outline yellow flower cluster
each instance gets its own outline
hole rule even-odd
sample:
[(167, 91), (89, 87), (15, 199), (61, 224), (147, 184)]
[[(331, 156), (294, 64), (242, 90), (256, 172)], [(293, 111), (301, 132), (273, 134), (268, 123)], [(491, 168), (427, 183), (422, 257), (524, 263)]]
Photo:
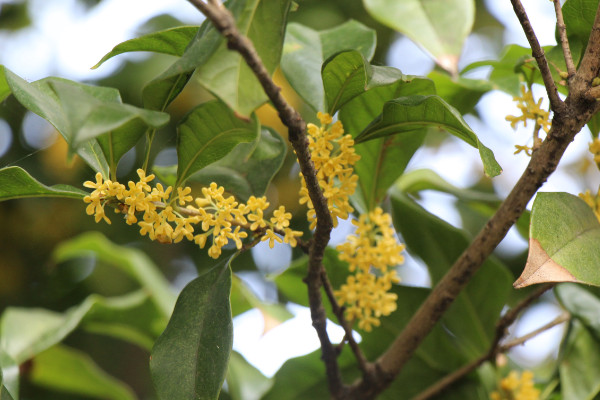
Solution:
[(523, 122), (523, 124), (526, 128), (528, 119), (535, 121), (534, 138), (533, 146), (519, 145), (515, 146), (516, 150), (514, 154), (518, 154), (523, 150), (527, 155), (531, 156), (533, 149), (534, 149), (541, 144), (541, 140), (538, 136), (538, 132), (541, 127), (547, 134), (551, 127), (550, 112), (541, 108), (542, 98), (538, 99), (537, 103), (533, 98), (533, 95), (531, 89), (525, 86), (521, 86), (521, 96), (514, 97), (513, 100), (519, 102), (517, 106), (521, 111), (523, 115), (517, 116), (508, 115), (505, 119), (510, 122), (513, 129), (516, 129), (519, 122)]
[[(353, 166), (361, 157), (355, 153), (353, 138), (349, 135), (344, 135), (344, 130), (340, 121), (333, 123), (329, 114), (319, 112), (317, 115), (321, 123), (320, 128), (313, 124), (308, 124), (307, 128), (311, 157), (316, 169), (318, 182), (328, 203), (328, 207), (333, 219), (333, 225), (337, 226), (337, 218), (346, 219), (353, 210), (349, 203), (349, 196), (353, 194), (356, 188), (358, 177), (354, 173)], [(307, 215), (311, 230), (316, 226), (316, 214), (305, 183), (304, 179), (301, 179), (300, 204), (306, 203), (309, 209)]]
[(501, 380), (498, 391), (491, 393), (490, 398), (492, 400), (538, 400), (540, 396), (540, 391), (534, 387), (533, 378), (533, 374), (529, 371), (525, 371), (520, 375), (515, 371), (511, 371), (508, 376)]
[(355, 273), (347, 278), (347, 282), (335, 293), (340, 305), (348, 305), (346, 312), (349, 320), (357, 320), (359, 328), (369, 331), (375, 326), (379, 326), (380, 322), (379, 317), (388, 315), (396, 309), (397, 294), (389, 293), (393, 283), (400, 282), (395, 267), (403, 262), (404, 258), (401, 253), (405, 247), (397, 242), (390, 215), (378, 207), (367, 214), (362, 214), (358, 220), (352, 221), (357, 227), (354, 234), (349, 235), (346, 242), (337, 246), (340, 259), (349, 263), (350, 270)]
[(600, 140), (599, 138), (595, 138), (589, 145), (589, 150), (594, 156), (594, 161), (600, 168)]
[(580, 193), (579, 196), (581, 198), (591, 207), (599, 222), (600, 222), (600, 187), (596, 195), (592, 195), (591, 191), (587, 189), (585, 193)]
[[(83, 199), (88, 205), (85, 212), (89, 215), (95, 215), (96, 222), (103, 220), (109, 224), (110, 220), (105, 213), (105, 206), (109, 204), (115, 207), (115, 212), (124, 214), (126, 223), (130, 225), (137, 223), (140, 228), (140, 234), (163, 243), (179, 242), (185, 238), (204, 248), (208, 239), (212, 234), (212, 243), (208, 251), (209, 256), (216, 259), (220, 256), (222, 247), (233, 241), (239, 250), (242, 246), (242, 240), (249, 235), (244, 229), (261, 235), (261, 241), (268, 241), (271, 248), (275, 241), (288, 243), (294, 247), (297, 243), (297, 238), (303, 234), (288, 227), (292, 215), (286, 212), (283, 206), (276, 210), (271, 218), (265, 219), (264, 211), (270, 206), (265, 197), (250, 197), (246, 204), (237, 202), (233, 196), (224, 196), (224, 189), (213, 182), (202, 190), (203, 197), (192, 198), (190, 187), (180, 188), (175, 192), (171, 186), (165, 188), (159, 183), (153, 188), (148, 184), (156, 177), (152, 175), (147, 176), (144, 170), (138, 169), (139, 182), (129, 181), (127, 186), (120, 183), (104, 179), (101, 173), (96, 173), (96, 182), (86, 181), (84, 186), (95, 190)], [(141, 221), (137, 218), (141, 212)], [(201, 232), (197, 233), (198, 226)]]

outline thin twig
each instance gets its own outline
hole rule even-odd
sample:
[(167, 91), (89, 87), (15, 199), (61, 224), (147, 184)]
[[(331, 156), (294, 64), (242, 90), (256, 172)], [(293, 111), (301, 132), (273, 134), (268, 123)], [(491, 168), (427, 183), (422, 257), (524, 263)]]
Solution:
[(439, 394), (477, 368), (485, 362), (494, 359), (501, 350), (500, 342), (506, 334), (507, 328), (514, 323), (520, 313), (543, 294), (548, 290), (552, 288), (555, 284), (549, 284), (541, 287), (533, 292), (502, 316), (497, 322), (496, 327), (495, 336), (488, 351), (477, 359), (444, 377), (413, 398), (412, 400), (426, 400)]
[(554, 112), (562, 111), (564, 109), (564, 105), (561, 99), (559, 98), (557, 89), (555, 84), (546, 58), (543, 50), (540, 45), (524, 8), (519, 0), (511, 0), (515, 13), (520, 23), (532, 50), (532, 54), (536, 61), (540, 70), (542, 77), (550, 102), (551, 107)]
[(327, 317), (322, 303), (321, 290), (322, 261), (325, 249), (329, 240), (333, 224), (331, 215), (316, 176), (316, 172), (310, 156), (308, 141), (305, 133), (306, 124), (299, 114), (281, 95), (281, 88), (275, 84), (255, 49), (253, 43), (238, 31), (233, 15), (224, 7), (212, 5), (213, 0), (208, 4), (201, 0), (188, 0), (212, 22), (215, 27), (226, 39), (229, 49), (237, 51), (243, 58), (262, 86), (265, 92), (278, 112), (281, 120), (288, 128), (288, 137), (295, 152), (317, 217), (317, 223), (309, 251), (309, 260), (308, 273), (305, 281), (308, 287), (310, 308), (313, 325), (318, 335), (321, 345), (322, 357), (325, 364), (330, 392), (335, 398), (343, 398), (346, 388), (343, 384), (337, 360), (337, 352), (330, 340), (326, 330)]
[(565, 312), (560, 315), (553, 320), (546, 324), (523, 336), (514, 339), (506, 343), (499, 348), (499, 352), (506, 352), (514, 347), (524, 344), (528, 340), (570, 319), (570, 314)]
[(553, 0), (556, 15), (557, 19), (557, 27), (560, 39), (561, 46), (563, 53), (567, 70), (568, 79), (575, 75), (576, 71), (570, 48), (567, 36), (566, 26), (564, 20), (561, 7), (560, 0)]

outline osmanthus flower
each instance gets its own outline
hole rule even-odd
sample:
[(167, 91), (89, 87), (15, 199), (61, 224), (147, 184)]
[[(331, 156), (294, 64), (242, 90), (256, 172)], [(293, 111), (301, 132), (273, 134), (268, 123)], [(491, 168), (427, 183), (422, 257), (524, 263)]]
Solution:
[(337, 246), (340, 260), (348, 262), (350, 271), (355, 273), (348, 277), (346, 282), (335, 293), (340, 305), (347, 305), (346, 315), (349, 320), (358, 320), (358, 327), (366, 331), (371, 331), (372, 327), (380, 324), (379, 317), (388, 315), (396, 309), (397, 295), (389, 292), (394, 284), (400, 281), (396, 271), (396, 266), (404, 262), (403, 252), (404, 246), (397, 241), (394, 230), (391, 224), (391, 216), (378, 207), (367, 214), (362, 214), (359, 219), (351, 221), (357, 227), (355, 232), (347, 237), (346, 242)]
[[(353, 138), (349, 135), (344, 135), (344, 130), (341, 122), (337, 121), (332, 124), (332, 117), (328, 114), (319, 112), (317, 116), (321, 123), (320, 127), (310, 123), (307, 126), (309, 149), (317, 174), (317, 179), (325, 197), (332, 217), (334, 226), (337, 226), (338, 218), (346, 219), (353, 210), (349, 202), (349, 198), (356, 189), (358, 178), (354, 173), (353, 166), (361, 157), (355, 153)], [(316, 225), (316, 214), (305, 183), (304, 179), (301, 179), (300, 204), (306, 203), (308, 208), (307, 217), (312, 230)]]
[(524, 371), (520, 374), (513, 370), (509, 374), (509, 375), (501, 380), (497, 391), (492, 392), (489, 399), (494, 400), (538, 400), (540, 397), (540, 390), (534, 387), (533, 374), (529, 371)]
[(590, 190), (586, 190), (586, 192), (584, 193), (580, 193), (579, 196), (582, 199), (591, 207), (595, 215), (599, 222), (600, 222), (600, 188), (599, 188), (597, 193), (593, 196)]
[(600, 167), (600, 140), (599, 138), (595, 138), (589, 145), (589, 151), (593, 154), (594, 158), (594, 162)]
[(202, 197), (193, 198), (191, 187), (178, 187), (176, 191), (169, 185), (166, 189), (159, 183), (154, 187), (149, 186), (156, 176), (147, 174), (142, 169), (138, 169), (138, 182), (129, 181), (127, 186), (104, 179), (101, 173), (96, 174), (96, 182), (86, 181), (84, 186), (95, 190), (83, 199), (88, 205), (85, 212), (89, 215), (94, 215), (97, 223), (103, 220), (110, 224), (110, 220), (105, 213), (105, 204), (113, 205), (116, 213), (123, 213), (127, 224), (132, 225), (137, 223), (140, 228), (139, 233), (162, 243), (177, 243), (184, 239), (194, 242), (202, 249), (209, 243), (208, 255), (217, 259), (221, 254), (223, 246), (232, 241), (239, 250), (243, 245), (242, 240), (248, 237), (250, 230), (273, 247), (275, 241), (288, 243), (294, 247), (297, 243), (297, 239), (303, 233), (289, 228), (291, 216), (283, 206), (278, 208), (269, 219), (264, 215), (269, 206), (265, 197), (251, 197), (246, 204), (238, 202), (234, 197), (225, 195), (225, 189), (214, 182), (202, 189)]
[(541, 108), (542, 98), (535, 101), (530, 86), (522, 85), (520, 89), (521, 91), (521, 96), (514, 97), (513, 100), (519, 103), (517, 106), (521, 112), (520, 116), (507, 115), (505, 119), (510, 122), (513, 129), (516, 129), (518, 125), (521, 121), (526, 128), (527, 126), (527, 121), (532, 120), (535, 124), (533, 136), (533, 144), (531, 147), (526, 145), (516, 145), (515, 155), (522, 151), (531, 156), (532, 151), (541, 144), (541, 139), (538, 137), (539, 129), (543, 129), (547, 134), (551, 127), (550, 112)]

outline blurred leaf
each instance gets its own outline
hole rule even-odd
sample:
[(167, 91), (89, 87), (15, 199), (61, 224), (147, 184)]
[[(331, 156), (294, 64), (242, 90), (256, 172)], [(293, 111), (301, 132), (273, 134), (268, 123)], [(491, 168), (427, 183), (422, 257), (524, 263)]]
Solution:
[[(262, 127), (260, 136), (255, 141), (248, 143), (240, 143), (234, 147), (232, 151), (224, 157), (194, 173), (188, 178), (188, 182), (198, 182), (207, 186), (213, 181), (244, 202), (252, 195), (259, 197), (264, 194), (273, 177), (280, 169), (287, 151), (287, 146), (283, 138), (270, 128)], [(162, 167), (154, 166), (154, 170), (162, 181), (172, 186), (176, 184), (176, 166)]]
[[(357, 192), (353, 198), (353, 203), (362, 213), (370, 210), (377, 204), (382, 201), (388, 189), (403, 172), (412, 156), (422, 143), (425, 136), (425, 129), (401, 135), (396, 135), (364, 142), (354, 148), (361, 158), (355, 165), (355, 172), (359, 177)], [(394, 98), (416, 94), (431, 94), (436, 92), (431, 80), (413, 76), (402, 76), (404, 77), (389, 85), (374, 88), (355, 98), (343, 107), (339, 114), (339, 119), (343, 122), (345, 131), (356, 138), (368, 125), (374, 118), (381, 114), (385, 102)]]
[(226, 374), (233, 340), (233, 329), (229, 298), (231, 289), (231, 272), (229, 263), (222, 262), (194, 280), (185, 287), (178, 298), (173, 314), (166, 329), (156, 342), (152, 352), (150, 367), (153, 380), (159, 399), (217, 399)]
[(256, 140), (259, 128), (255, 117), (246, 122), (237, 117), (224, 103), (216, 100), (204, 103), (195, 108), (183, 119), (178, 128), (178, 140), (177, 144), (178, 164), (176, 187), (182, 186), (187, 179), (195, 172), (221, 159), (233, 150), (235, 146), (242, 142), (251, 142)]
[(547, 193), (542, 192), (537, 195), (532, 207), (531, 218), (528, 259), (523, 273), (514, 284), (515, 288), (521, 288), (535, 283), (554, 282), (577, 282), (600, 286), (600, 249), (597, 244), (600, 240), (600, 224), (591, 208), (580, 198), (567, 193)]
[(324, 85), (328, 114), (333, 115), (344, 105), (357, 96), (375, 87), (389, 85), (400, 80), (407, 80), (400, 70), (390, 67), (372, 66), (361, 53), (355, 50), (348, 50), (339, 53), (328, 59), (323, 65), (321, 73)]
[[(585, 49), (591, 33), (598, 4), (598, 0), (570, 0), (564, 3), (562, 7), (564, 22), (567, 30), (567, 34), (570, 44), (578, 43)], [(574, 55), (574, 61), (577, 66), (579, 58)]]
[(231, 302), (232, 306), (232, 314), (235, 316), (254, 308), (260, 310), (263, 314), (273, 319), (279, 323), (282, 323), (294, 317), (292, 313), (286, 309), (284, 305), (264, 302), (257, 297), (238, 276), (234, 274), (232, 277)]
[(600, 342), (582, 324), (577, 321), (573, 321), (571, 325), (571, 329), (563, 343), (564, 348), (561, 356), (561, 360), (558, 368), (560, 376), (562, 400), (580, 400), (585, 399), (590, 400), (595, 399), (600, 391), (600, 353), (598, 350), (600, 347)]
[[(511, 290), (510, 285), (512, 277), (508, 270), (494, 258), (490, 257), (484, 263), (482, 267), (474, 276), (464, 291), (460, 294), (443, 318), (444, 324), (456, 337), (457, 344), (463, 353), (471, 359), (479, 356), (485, 352), (495, 334), (495, 324)], [(440, 281), (470, 243), (464, 231), (460, 230), (431, 214), (401, 193), (394, 191), (392, 198), (392, 204), (394, 225), (405, 241), (410, 253), (419, 257), (427, 264), (433, 285)], [(494, 286), (488, 283), (494, 281)]]
[(353, 49), (358, 51), (367, 60), (371, 60), (374, 54), (376, 42), (375, 31), (353, 20), (328, 30), (318, 32), (307, 27), (296, 23), (290, 23), (287, 28), (283, 53), (281, 60), (281, 68), (286, 78), (294, 90), (316, 111), (326, 111), (325, 94), (321, 73), (322, 66), (325, 61), (339, 51)]
[(478, 80), (459, 77), (454, 79), (447, 74), (435, 70), (428, 74), (428, 77), (434, 81), (437, 93), (440, 97), (444, 99), (447, 103), (451, 104), (463, 115), (471, 112), (484, 94), (494, 89), (494, 85), (486, 80)]
[(473, 201), (477, 201), (499, 203), (500, 199), (495, 194), (466, 189), (459, 188), (449, 183), (431, 169), (419, 169), (410, 171), (404, 174), (395, 182), (395, 186), (400, 192), (405, 193), (415, 194), (422, 191), (429, 190), (434, 190), (445, 193), (451, 194), (462, 200)]
[(11, 93), (11, 90), (6, 79), (5, 72), (5, 67), (2, 65), (0, 65), (0, 102), (4, 101)]
[(408, 97), (401, 97), (385, 103), (382, 114), (378, 117), (355, 139), (357, 143), (381, 137), (412, 132), (427, 127), (438, 127), (444, 129), (479, 150), (480, 156), (483, 162), (486, 175), (493, 177), (501, 173), (501, 168), (496, 161), (491, 150), (484, 146), (463, 119), (461, 115), (450, 105), (438, 96), (434, 95), (415, 95)]
[(119, 297), (106, 298), (96, 295), (90, 295), (84, 302), (62, 313), (42, 309), (9, 307), (5, 310), (0, 321), (1, 334), (0, 345), (18, 364), (22, 363), (60, 342), (78, 327), (88, 328), (92, 331), (126, 340), (149, 350), (156, 339), (166, 324), (167, 317), (161, 314), (154, 304), (147, 301), (148, 295), (142, 291)]
[(14, 95), (26, 108), (47, 120), (61, 133), (72, 149), (88, 140), (94, 138), (123, 126), (131, 121), (138, 119), (148, 126), (156, 128), (166, 124), (169, 118), (167, 114), (141, 109), (122, 103), (118, 90), (111, 88), (91, 86), (59, 78), (47, 78), (31, 83), (29, 83), (6, 69), (6, 78)]
[(136, 38), (128, 40), (117, 45), (98, 62), (92, 69), (96, 69), (107, 60), (117, 55), (128, 52), (145, 51), (160, 53), (181, 57), (184, 53), (185, 49), (198, 32), (199, 26), (180, 26), (149, 34)]
[(427, 51), (440, 66), (453, 73), (457, 73), (457, 64), (462, 51), (464, 41), (471, 31), (473, 25), (475, 13), (475, 5), (473, 0), (406, 0), (402, 1), (388, 0), (363, 0), (364, 5), (370, 15), (383, 24), (405, 35)]
[(600, 299), (580, 285), (568, 283), (563, 283), (555, 287), (555, 293), (561, 304), (573, 317), (579, 320), (588, 328), (593, 332), (596, 337), (600, 338)]
[(0, 347), (0, 385), (1, 389), (0, 398), (5, 400), (10, 399), (19, 399), (19, 379), (20, 377), (19, 364), (16, 362)]
[(34, 358), (32, 371), (29, 376), (32, 383), (36, 385), (63, 392), (104, 400), (133, 400), (137, 397), (130, 388), (122, 382), (112, 377), (98, 367), (96, 363), (85, 353), (62, 345), (57, 345), (39, 354)]
[[(257, 108), (268, 100), (261, 85), (240, 54), (229, 49), (225, 41), (222, 41), (218, 49), (211, 54), (210, 58), (198, 66), (195, 78), (207, 89), (238, 113), (245, 116), (249, 115)], [(252, 41), (256, 50), (269, 74), (273, 74), (280, 61), (283, 42), (283, 35), (287, 21), (287, 15), (291, 4), (290, 0), (231, 0), (225, 4), (234, 16), (238, 30)], [(194, 46), (196, 39), (194, 39), (190, 47)]]
[(227, 376), (227, 383), (228, 393), (233, 400), (259, 400), (264, 393), (269, 390), (273, 383), (271, 379), (266, 377), (258, 370), (247, 362), (239, 353), (232, 351), (229, 362)]
[(143, 251), (136, 249), (117, 245), (111, 242), (99, 232), (87, 232), (60, 244), (55, 250), (53, 257), (56, 263), (77, 257), (93, 256), (100, 260), (121, 270), (138, 282), (150, 297), (165, 317), (170, 316), (175, 302), (175, 295), (171, 289), (170, 284), (157, 267)]
[(82, 200), (88, 193), (84, 191), (68, 185), (60, 185), (46, 186), (36, 180), (25, 170), (16, 166), (0, 169), (0, 201), (18, 198), (35, 197), (60, 197), (77, 199)]
[(0, 30), (14, 31), (25, 28), (31, 25), (31, 21), (28, 8), (31, 4), (25, 0), (20, 2), (3, 2), (0, 6)]

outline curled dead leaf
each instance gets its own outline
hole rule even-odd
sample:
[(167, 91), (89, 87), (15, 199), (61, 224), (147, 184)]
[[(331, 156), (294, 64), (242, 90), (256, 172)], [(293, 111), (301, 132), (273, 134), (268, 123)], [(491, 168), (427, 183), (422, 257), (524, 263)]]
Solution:
[(523, 288), (533, 284), (555, 282), (580, 282), (566, 269), (551, 259), (536, 239), (529, 239), (529, 250), (527, 262), (523, 272), (519, 278), (514, 282), (513, 287), (517, 289)]

